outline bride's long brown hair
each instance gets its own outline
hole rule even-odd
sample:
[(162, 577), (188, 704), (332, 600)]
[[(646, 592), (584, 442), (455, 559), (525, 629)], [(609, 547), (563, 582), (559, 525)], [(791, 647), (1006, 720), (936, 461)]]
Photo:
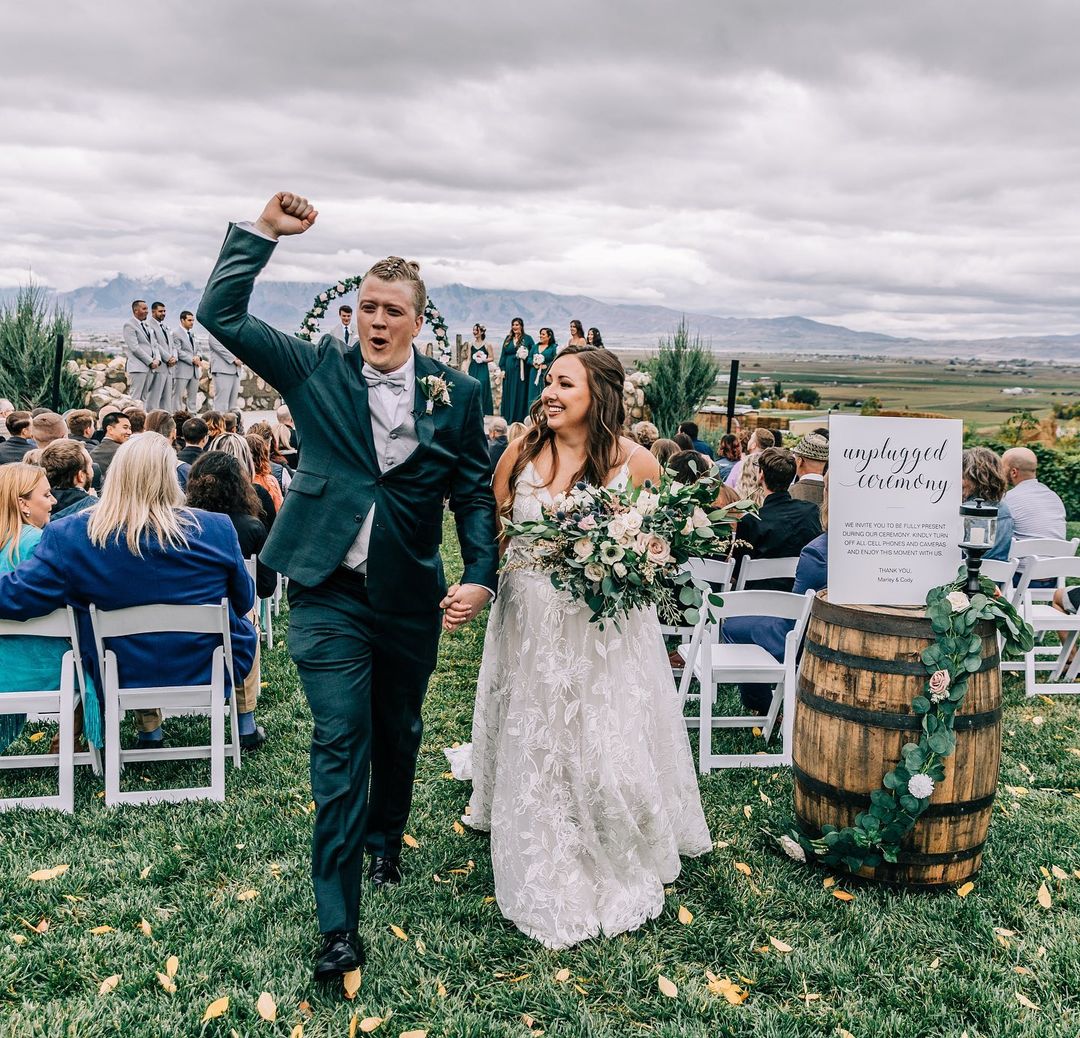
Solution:
[[(574, 355), (585, 369), (590, 398), (587, 420), (586, 453), (584, 463), (574, 475), (571, 484), (581, 481), (602, 487), (619, 456), (619, 440), (625, 421), (623, 394), (625, 374), (622, 364), (612, 352), (588, 346), (569, 346), (559, 354), (559, 358)], [(543, 401), (538, 398), (531, 407), (532, 426), (523, 438), (523, 444), (510, 472), (508, 498), (500, 503), (500, 512), (508, 515), (511, 511), (517, 481), (525, 467), (546, 451), (550, 451), (553, 473), (557, 467), (557, 450), (554, 432), (549, 428)]]

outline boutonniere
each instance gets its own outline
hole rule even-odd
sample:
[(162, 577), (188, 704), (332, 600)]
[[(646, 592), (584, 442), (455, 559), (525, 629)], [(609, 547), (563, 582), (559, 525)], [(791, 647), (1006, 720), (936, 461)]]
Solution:
[(430, 416), (436, 406), (452, 406), (449, 382), (445, 378), (435, 375), (427, 375), (420, 379), (420, 384), (426, 400), (425, 414)]

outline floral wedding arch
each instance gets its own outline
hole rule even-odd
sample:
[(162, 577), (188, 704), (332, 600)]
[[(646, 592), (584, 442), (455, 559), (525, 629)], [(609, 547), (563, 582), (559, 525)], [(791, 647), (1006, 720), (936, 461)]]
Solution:
[[(317, 332), (320, 320), (325, 316), (329, 304), (336, 298), (357, 291), (363, 279), (363, 275), (356, 275), (337, 282), (329, 286), (316, 296), (311, 307), (306, 314), (297, 333), (298, 337), (312, 342)], [(442, 359), (446, 360), (451, 355), (446, 322), (433, 302), (429, 297), (424, 308), (424, 318), (433, 330), (437, 348)]]

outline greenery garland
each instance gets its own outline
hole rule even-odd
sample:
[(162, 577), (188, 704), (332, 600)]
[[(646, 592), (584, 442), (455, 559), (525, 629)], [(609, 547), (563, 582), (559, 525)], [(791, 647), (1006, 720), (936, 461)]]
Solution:
[(900, 845), (929, 806), (936, 784), (945, 778), (944, 760), (955, 752), (954, 718), (966, 695), (970, 677), (982, 665), (981, 640), (975, 629), (980, 621), (989, 620), (1003, 638), (1005, 652), (1025, 653), (1033, 647), (1033, 631), (990, 579), (980, 577), (980, 591), (969, 598), (965, 591), (966, 575), (963, 569), (955, 582), (931, 590), (926, 597), (926, 611), (937, 641), (921, 653), (928, 676), (926, 690), (912, 701), (912, 711), (923, 719), (919, 741), (905, 744), (899, 764), (883, 778), (883, 788), (872, 792), (870, 809), (857, 815), (854, 825), (843, 829), (823, 825), (821, 838), (811, 839), (795, 828), (777, 838), (781, 847), (792, 859), (846, 868), (853, 873), (897, 860)]
[[(315, 297), (312, 306), (305, 315), (300, 328), (296, 333), (298, 337), (307, 341), (312, 341), (318, 329), (320, 320), (325, 316), (329, 305), (334, 299), (358, 290), (364, 275), (354, 275), (329, 286)], [(424, 310), (424, 317), (433, 330), (440, 357), (446, 363), (450, 363), (451, 353), (446, 322), (432, 300), (428, 298)]]

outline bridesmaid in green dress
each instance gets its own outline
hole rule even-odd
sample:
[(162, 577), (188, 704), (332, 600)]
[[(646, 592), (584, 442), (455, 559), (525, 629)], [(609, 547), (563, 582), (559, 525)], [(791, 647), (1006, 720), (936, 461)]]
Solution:
[(542, 327), (539, 332), (539, 343), (532, 359), (532, 373), (529, 379), (528, 392), (528, 402), (530, 410), (534, 400), (538, 399), (546, 383), (546, 374), (547, 368), (552, 362), (557, 354), (558, 348), (553, 330), (548, 327)]
[(493, 358), (486, 342), (486, 327), (478, 323), (473, 326), (474, 342), (471, 348), (471, 355), (466, 372), (481, 384), (481, 402), (484, 416), (494, 415), (494, 409), (489, 368), (489, 364)]
[(536, 345), (532, 337), (525, 333), (523, 318), (517, 317), (512, 320), (511, 330), (503, 342), (499, 365), (504, 374), (501, 407), (501, 414), (508, 423), (524, 421), (528, 414), (529, 400), (529, 383), (534, 374), (532, 358), (536, 352)]

